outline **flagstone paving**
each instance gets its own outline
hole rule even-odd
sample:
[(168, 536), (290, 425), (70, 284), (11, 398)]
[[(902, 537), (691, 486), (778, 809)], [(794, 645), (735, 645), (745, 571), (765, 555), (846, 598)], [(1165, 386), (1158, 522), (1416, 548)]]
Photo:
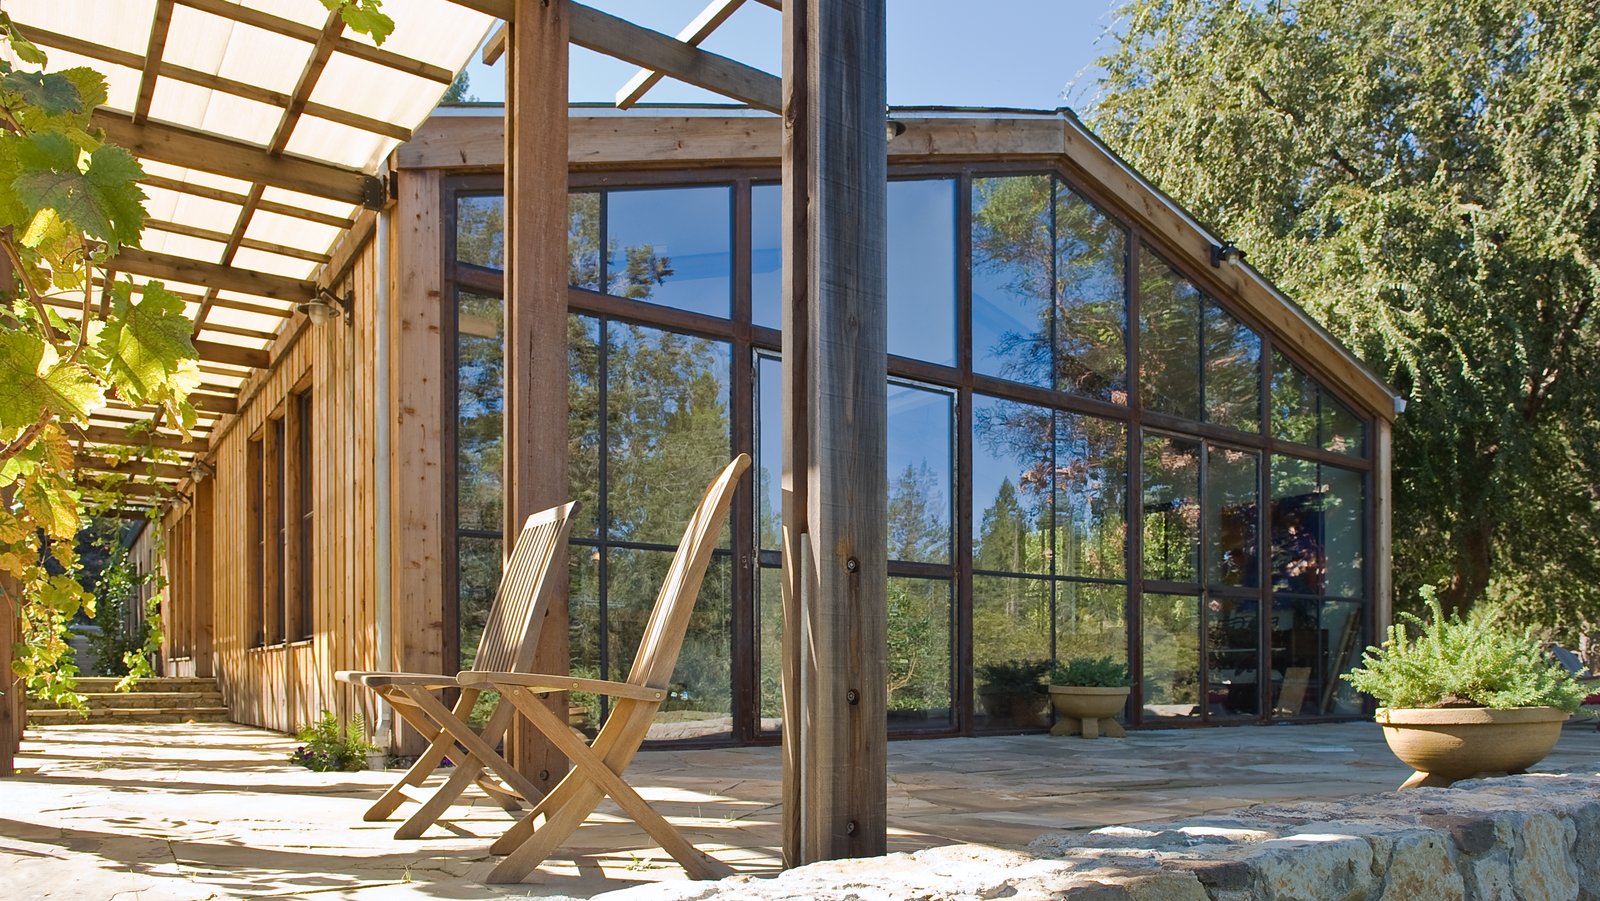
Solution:
[[(394, 773), (313, 773), (285, 762), (295, 742), (276, 733), (224, 723), (131, 726), (52, 726), (29, 729), (17, 777), (0, 783), (0, 898), (168, 901), (244, 897), (350, 898), (362, 901), (591, 895), (647, 881), (684, 879), (683, 873), (609, 802), (578, 832), (572, 845), (519, 886), (488, 886), (481, 882), (493, 863), (486, 846), (511, 820), (479, 794), (418, 841), (393, 840), (394, 823), (364, 823), (359, 816)], [(1375, 724), (1349, 723), (1143, 732), (1091, 741), (1042, 735), (905, 741), (890, 744), (889, 847), (893, 852), (961, 842), (1020, 848), (1044, 832), (1196, 815), (1255, 803), (1334, 798), (1393, 789), (1408, 773), (1386, 751)], [(781, 780), (777, 748), (643, 751), (628, 772), (629, 780), (698, 844), (743, 874), (771, 874), (779, 869)], [(1535, 771), (1600, 773), (1600, 734), (1588, 725), (1567, 727), (1559, 748)]]

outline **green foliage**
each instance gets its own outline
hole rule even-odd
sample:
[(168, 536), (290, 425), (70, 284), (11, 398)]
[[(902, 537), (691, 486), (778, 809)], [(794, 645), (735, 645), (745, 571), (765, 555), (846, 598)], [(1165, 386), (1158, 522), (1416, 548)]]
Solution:
[(377, 753), (378, 748), (366, 741), (362, 717), (354, 715), (346, 727), (342, 727), (333, 713), (324, 709), (317, 721), (298, 730), (295, 737), (301, 744), (290, 756), (289, 761), (317, 772), (343, 771), (352, 772), (366, 769), (366, 755)]
[(382, 0), (321, 0), (322, 4), (331, 12), (337, 12), (351, 30), (369, 35), (375, 44), (381, 46), (394, 29), (394, 22), (388, 16), (381, 12)]
[[(105, 564), (93, 580), (94, 620), (100, 629), (88, 638), (101, 675), (121, 677), (117, 691), (131, 690), (141, 679), (153, 675), (152, 661), (160, 646), (161, 633), (159, 613), (161, 578), (159, 571), (141, 574), (131, 556), (121, 528), (108, 526), (104, 520), (88, 530), (92, 542), (106, 551)], [(157, 589), (147, 601), (140, 603), (139, 588), (148, 583)]]
[(1055, 663), (1051, 669), (1051, 684), (1081, 687), (1124, 687), (1129, 685), (1127, 665), (1109, 656), (1097, 658), (1080, 657), (1069, 660), (1065, 663)]
[(1249, 251), (1249, 260), (1374, 366), (1409, 402), (1394, 432), (1396, 596), (1411, 597), (1422, 584), (1442, 584), (1441, 601), (1456, 610), (1495, 596), (1571, 633), (1600, 622), (1600, 305), (1600, 52), (1600, 22), (1592, 5), (1561, 0), (1266, 0), (1133, 0), (1121, 6), (1122, 45), (1104, 61), (1107, 75), (1092, 124), (1115, 150), (1222, 235)]
[(978, 681), (983, 691), (1042, 691), (1045, 679), (1052, 669), (1052, 661), (1040, 659), (1014, 659), (984, 664), (977, 667)]
[(1455, 611), (1446, 616), (1431, 585), (1422, 590), (1423, 601), (1432, 616), (1426, 621), (1410, 613), (1399, 614), (1403, 623), (1391, 627), (1382, 647), (1368, 647), (1361, 666), (1341, 678), (1391, 708), (1466, 707), (1509, 708), (1535, 706), (1555, 707), (1570, 713), (1578, 711), (1586, 692), (1547, 654), (1529, 631), (1517, 632), (1508, 628), (1486, 608), (1476, 608), (1463, 617)]

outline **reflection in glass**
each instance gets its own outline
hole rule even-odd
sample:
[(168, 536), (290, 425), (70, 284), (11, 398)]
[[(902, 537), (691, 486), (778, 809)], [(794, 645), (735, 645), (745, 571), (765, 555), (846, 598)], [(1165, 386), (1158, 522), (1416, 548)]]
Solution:
[(501, 575), (501, 540), (497, 537), (481, 537), (459, 536), (457, 540), (458, 569), (457, 580), (457, 619), (461, 669), (470, 668), (481, 638), (488, 611), (491, 606)]
[(463, 262), (496, 270), (504, 268), (504, 206), (502, 194), (458, 196), (456, 204), (456, 258)]
[(1055, 574), (1108, 579), (1123, 578), (1125, 570), (1127, 473), (1126, 468), (1126, 429), (1120, 422), (1062, 411), (1056, 413), (1056, 458), (1054, 470), (1055, 507)]
[(1193, 283), (1176, 272), (1147, 246), (1140, 255), (1140, 396), (1146, 408), (1198, 421), (1202, 414), (1200, 390), (1201, 340), (1201, 293)]
[(1348, 408), (1325, 390), (1321, 392), (1321, 401), (1319, 441), (1322, 449), (1354, 456), (1362, 456), (1365, 450), (1365, 424)]
[(569, 285), (594, 291), (601, 291), (601, 251), (602, 243), (600, 223), (600, 194), (592, 192), (569, 193), (569, 226), (568, 243), (569, 265)]
[(1143, 467), (1143, 579), (1193, 583), (1199, 582), (1200, 519), (1200, 446), (1197, 440), (1147, 433), (1144, 440)]
[(568, 388), (569, 421), (568, 432), (568, 476), (570, 497), (579, 503), (573, 515), (571, 538), (597, 537), (600, 506), (599, 494), (599, 463), (601, 451), (600, 424), (600, 339), (601, 323), (593, 317), (571, 314), (568, 318), (569, 383)]
[(1008, 686), (984, 684), (983, 667), (1015, 661), (1047, 661), (1052, 655), (1051, 581), (1045, 579), (974, 575), (973, 580), (973, 659), (976, 699), (976, 725), (980, 728), (1035, 728), (1045, 725), (1046, 698), (1038, 691), (1018, 691)]
[(1127, 660), (1127, 629), (1125, 617), (1127, 590), (1124, 585), (1066, 581), (1058, 581), (1056, 585), (1056, 607), (1055, 614), (1056, 660), (1063, 662), (1076, 658), (1098, 658), (1108, 656), (1125, 664)]
[(1053, 463), (1052, 412), (1046, 408), (973, 394), (972, 490), (973, 508), (973, 567), (978, 570), (1051, 575), (1051, 527)]
[(1261, 354), (1261, 339), (1254, 331), (1240, 322), (1209, 297), (1205, 302), (1205, 396), (1207, 421), (1248, 432), (1260, 432)]
[(1320, 471), (1325, 493), (1323, 508), (1327, 568), (1326, 595), (1335, 597), (1358, 598), (1364, 595), (1364, 557), (1365, 535), (1364, 473), (1323, 464)]
[(732, 293), (731, 189), (724, 186), (612, 191), (605, 194), (606, 211), (607, 293), (722, 318), (729, 317)]
[[(732, 565), (726, 554), (715, 554), (695, 604), (681, 652), (668, 689), (668, 696), (649, 731), (651, 739), (695, 738), (731, 733), (731, 628)], [(673, 556), (671, 552), (612, 548), (608, 553), (608, 575), (604, 608), (608, 651), (606, 679), (626, 679), (635, 661), (643, 631)]]
[(891, 730), (948, 729), (952, 723), (952, 653), (951, 583), (945, 580), (889, 577), (887, 587), (888, 621), (887, 644), (888, 712)]
[[(731, 355), (728, 343), (610, 320), (606, 325), (608, 535), (611, 539), (675, 546), (705, 487), (730, 458), (729, 390)], [(725, 529), (720, 540), (726, 546), (729, 532)]]
[(1322, 491), (1318, 481), (1317, 464), (1307, 460), (1277, 455), (1272, 458), (1271, 480), (1272, 488), (1271, 524), (1272, 554), (1272, 588), (1276, 592), (1317, 595), (1323, 594), (1327, 574)]
[(1254, 718), (1259, 714), (1259, 663), (1258, 600), (1213, 596), (1207, 601), (1208, 715), (1211, 719)]
[[(605, 678), (601, 663), (602, 658), (600, 641), (602, 623), (600, 593), (600, 553), (596, 548), (569, 544), (568, 634), (571, 675), (584, 678)], [(568, 705), (583, 708), (581, 730), (592, 736), (604, 717), (606, 700), (586, 692), (568, 692)]]
[(776, 567), (760, 566), (758, 570), (757, 599), (758, 657), (759, 729), (765, 733), (781, 729), (783, 708), (782, 687), (782, 643), (783, 639), (782, 570)]
[(1317, 384), (1311, 377), (1281, 354), (1274, 351), (1270, 396), (1270, 417), (1273, 436), (1281, 440), (1313, 446), (1317, 445)]
[(1146, 719), (1197, 716), (1199, 712), (1199, 598), (1194, 596), (1158, 594), (1146, 592), (1142, 598), (1142, 698), (1143, 714)]
[(756, 395), (757, 455), (755, 479), (756, 487), (756, 522), (759, 547), (768, 550), (781, 550), (782, 525), (782, 474), (781, 359), (760, 352), (756, 358), (757, 391)]
[(975, 372), (1042, 387), (1051, 386), (1051, 312), (1052, 282), (1051, 211), (1052, 177), (1045, 175), (972, 179), (972, 364)]
[(488, 530), (498, 534), (502, 529), (502, 440), (504, 400), (503, 331), (503, 303), (496, 297), (462, 292), (458, 294), (456, 399), (457, 405), (457, 521), (460, 528)]
[(1056, 192), (1056, 363), (1055, 385), (1056, 389), (1121, 404), (1127, 403), (1127, 372), (1126, 349), (1127, 315), (1125, 271), (1127, 238), (1120, 226), (1062, 184)]
[(952, 528), (952, 444), (953, 398), (949, 393), (915, 387), (892, 381), (888, 388), (888, 559), (911, 562), (947, 563), (951, 560)]
[(1213, 445), (1208, 448), (1207, 465), (1206, 524), (1208, 533), (1207, 564), (1208, 582), (1212, 585), (1238, 587), (1255, 587), (1259, 584), (1258, 533), (1259, 455), (1254, 452)]
[(782, 293), (781, 270), (781, 184), (756, 184), (751, 186), (751, 292), (752, 320), (755, 325), (777, 329), (781, 328), (781, 307)]
[(889, 303), (888, 326), (888, 353), (944, 365), (955, 365), (956, 207), (955, 180), (891, 181), (888, 186), (888, 283)]
[(1273, 713), (1279, 717), (1355, 714), (1361, 711), (1360, 697), (1338, 677), (1358, 664), (1364, 644), (1362, 604), (1354, 601), (1328, 601), (1305, 598), (1278, 598), (1274, 600), (1272, 633), (1274, 678), (1278, 683)]

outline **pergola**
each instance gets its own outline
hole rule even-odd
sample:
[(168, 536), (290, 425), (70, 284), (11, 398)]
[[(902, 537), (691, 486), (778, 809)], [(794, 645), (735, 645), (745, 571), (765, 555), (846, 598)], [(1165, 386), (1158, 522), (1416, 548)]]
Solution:
[[(883, 853), (885, 842), (885, 550), (886, 180), (884, 0), (784, 0), (782, 78), (697, 48), (743, 1), (715, 0), (676, 39), (568, 0), (391, 0), (383, 8), (397, 26), (383, 48), (355, 34), (316, 0), (128, 0), (111, 5), (83, 0), (15, 0), (7, 9), (24, 34), (51, 53), (51, 66), (89, 65), (108, 75), (111, 97), (94, 122), (142, 160), (150, 217), (142, 247), (121, 252), (113, 268), (138, 283), (160, 279), (189, 303), (204, 381), (193, 399), (202, 419), (190, 437), (158, 419), (147, 437), (131, 438), (123, 429), (156, 412), (114, 404), (97, 414), (82, 435), (81, 467), (157, 476), (152, 499), (167, 495), (239, 407), (239, 398), (306, 321), (306, 305), (335, 309), (350, 302), (341, 287), (390, 198), (383, 161), (428, 114), (497, 18), (506, 23), (488, 50), (507, 57), (507, 303), (506, 516), (509, 523), (566, 498), (565, 361), (568, 46), (571, 42), (645, 67), (619, 94), (618, 106), (628, 107), (665, 74), (783, 116), (784, 294), (784, 845), (788, 863)], [(95, 449), (145, 443), (178, 453), (180, 465), (116, 462)], [(523, 743), (517, 754), (522, 767), (552, 785), (567, 765), (553, 750)], [(564, 650), (553, 643), (540, 665), (565, 668)]]

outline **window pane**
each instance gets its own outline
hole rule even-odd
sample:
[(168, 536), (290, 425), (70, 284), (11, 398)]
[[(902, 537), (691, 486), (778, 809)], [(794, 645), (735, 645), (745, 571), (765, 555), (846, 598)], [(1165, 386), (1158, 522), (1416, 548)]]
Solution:
[(500, 532), (503, 527), (502, 513), (503, 411), (504, 381), (503, 354), (503, 304), (499, 298), (462, 292), (458, 296), (457, 390), (457, 514), (459, 527)]
[(1150, 409), (1195, 420), (1201, 419), (1200, 370), (1201, 294), (1195, 285), (1178, 274), (1147, 247), (1140, 257), (1140, 387), (1142, 402)]
[(488, 613), (500, 580), (502, 569), (502, 544), (500, 538), (484, 538), (460, 536), (458, 540), (457, 608), (458, 614), (458, 632), (461, 670), (471, 668), (477, 652)]
[(782, 472), (781, 359), (758, 353), (756, 364), (758, 386), (756, 420), (757, 425), (756, 522), (760, 549), (782, 550)]
[(1199, 442), (1191, 440), (1146, 433), (1143, 457), (1143, 579), (1195, 583), (1199, 580), (1199, 480)]
[(955, 365), (956, 205), (955, 181), (945, 180), (895, 181), (888, 184), (888, 353), (945, 365)]
[(1205, 384), (1207, 421), (1248, 432), (1260, 432), (1261, 339), (1253, 330), (1241, 323), (1213, 300), (1207, 299), (1205, 306)]
[(1313, 379), (1280, 354), (1274, 352), (1270, 404), (1272, 435), (1281, 440), (1310, 445), (1317, 444), (1317, 385)]
[(569, 285), (595, 291), (601, 290), (600, 194), (592, 192), (569, 194)]
[(1325, 495), (1323, 504), (1324, 530), (1326, 542), (1327, 580), (1325, 594), (1336, 597), (1360, 598), (1365, 595), (1364, 583), (1365, 511), (1364, 495), (1365, 479), (1361, 472), (1322, 465), (1321, 474)]
[(1315, 462), (1284, 456), (1274, 456), (1272, 462), (1272, 525), (1272, 587), (1275, 592), (1316, 595), (1322, 594), (1326, 584), (1327, 568), (1323, 500)]
[(777, 567), (758, 567), (757, 601), (758, 609), (759, 698), (758, 729), (767, 732), (780, 730), (783, 709), (782, 686), (782, 643), (783, 639), (782, 570)]
[(1126, 403), (1127, 373), (1126, 350), (1127, 315), (1125, 274), (1127, 237), (1120, 226), (1062, 185), (1056, 194), (1056, 388), (1116, 403)]
[(599, 493), (600, 427), (600, 381), (599, 370), (600, 322), (592, 316), (568, 315), (569, 384), (568, 389), (569, 416), (568, 473), (570, 495), (578, 504), (571, 527), (571, 537), (594, 537), (598, 535), (599, 512), (601, 508)]
[(1259, 662), (1258, 601), (1213, 596), (1207, 603), (1208, 643), (1208, 716), (1213, 719), (1254, 718), (1259, 714)]
[(972, 365), (976, 372), (1043, 387), (1051, 386), (1051, 338), (1052, 254), (1050, 226), (1051, 176), (1050, 175), (972, 179)]
[(1273, 655), (1274, 677), (1279, 681), (1273, 713), (1280, 717), (1356, 714), (1361, 711), (1361, 699), (1351, 687), (1337, 677), (1358, 664), (1364, 643), (1361, 605), (1355, 602), (1281, 598), (1274, 602)]
[(887, 586), (888, 620), (887, 670), (889, 728), (898, 731), (949, 728), (952, 722), (952, 656), (951, 583), (947, 581), (890, 577)]
[[(600, 552), (592, 547), (573, 544), (569, 546), (568, 622), (570, 671), (572, 676), (586, 678), (606, 678), (607, 674), (603, 671), (600, 639), (602, 632), (600, 596)], [(603, 700), (587, 692), (568, 692), (568, 705), (583, 708), (581, 730), (592, 737), (604, 717)]]
[(1125, 618), (1127, 586), (1063, 581), (1056, 583), (1055, 629), (1056, 633), (1056, 659), (1063, 662), (1078, 658), (1099, 658), (1108, 656), (1125, 664), (1127, 660), (1127, 632)]
[(751, 186), (751, 287), (752, 319), (754, 324), (776, 329), (781, 328), (782, 283), (781, 278), (781, 184), (759, 184)]
[(504, 269), (504, 205), (502, 195), (458, 196), (456, 207), (456, 256), (459, 261), (495, 269)]
[(1053, 624), (1051, 612), (1051, 582), (1046, 579), (985, 576), (973, 576), (973, 658), (976, 699), (976, 727), (1000, 729), (1040, 728), (1046, 725), (1048, 700), (1043, 688), (1045, 677), (1036, 685), (1019, 684), (1006, 673), (993, 671), (1009, 664), (1045, 663), (1050, 659)]
[(953, 398), (948, 393), (891, 382), (888, 388), (888, 555), (891, 560), (914, 562), (948, 563), (952, 540), (951, 515)]
[(731, 227), (731, 188), (707, 187), (612, 191), (606, 194), (607, 293), (723, 318), (730, 315), (732, 278)]
[(1197, 716), (1199, 711), (1199, 672), (1198, 668), (1199, 602), (1198, 597), (1145, 593), (1142, 599), (1142, 705), (1145, 719)]
[(1323, 449), (1361, 457), (1365, 452), (1365, 423), (1325, 390), (1321, 392), (1320, 445)]
[(1213, 585), (1253, 588), (1259, 584), (1258, 547), (1258, 531), (1259, 457), (1257, 453), (1212, 445), (1207, 458), (1206, 526), (1209, 534), (1207, 560), (1208, 581)]
[[(607, 361), (607, 427), (608, 533), (611, 539), (676, 545), (706, 486), (731, 458), (728, 390), (731, 358), (727, 343), (613, 321), (606, 323)], [(725, 547), (729, 534), (725, 528), (721, 540)]]
[(1050, 575), (1053, 456), (1052, 412), (1046, 408), (974, 394), (972, 458), (973, 564), (976, 570)]
[(1120, 422), (1059, 411), (1056, 415), (1055, 512), (1055, 568), (1056, 574), (1095, 578), (1122, 578), (1125, 572), (1127, 471), (1126, 466), (1126, 429)]
[[(668, 697), (647, 733), (650, 739), (696, 738), (731, 733), (730, 617), (732, 586), (732, 566), (728, 556), (714, 555), (697, 600), (668, 691)], [(608, 581), (605, 607), (609, 648), (609, 679), (625, 680), (634, 662), (643, 632), (673, 556), (671, 552), (613, 549), (608, 552)]]

